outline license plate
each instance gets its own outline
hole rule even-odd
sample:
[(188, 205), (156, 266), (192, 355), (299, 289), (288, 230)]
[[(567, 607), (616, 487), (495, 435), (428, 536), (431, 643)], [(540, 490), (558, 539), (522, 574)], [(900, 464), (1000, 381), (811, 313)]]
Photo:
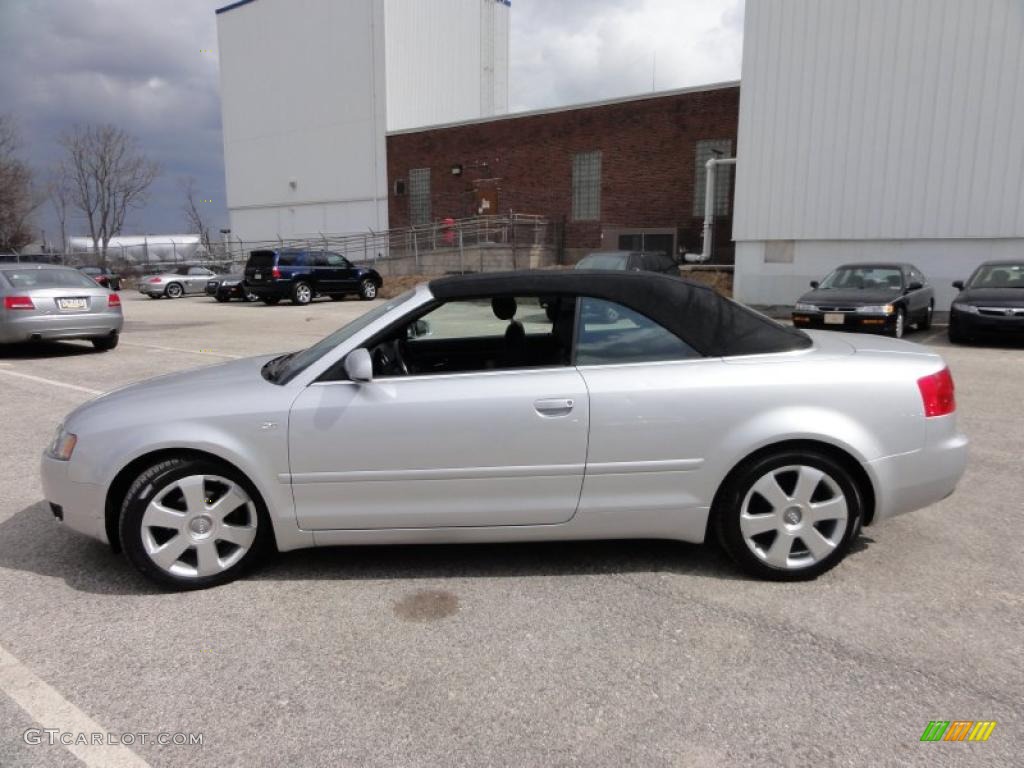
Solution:
[(262, 279), (262, 275), (260, 272), (256, 272), (255, 274), (254, 272), (254, 280), (258, 280)]
[(841, 313), (826, 313), (824, 316), (824, 324), (840, 325), (844, 324), (845, 319), (845, 315)]
[(58, 308), (62, 311), (80, 311), (89, 309), (87, 299), (83, 298), (68, 298), (66, 299), (58, 299), (57, 302)]

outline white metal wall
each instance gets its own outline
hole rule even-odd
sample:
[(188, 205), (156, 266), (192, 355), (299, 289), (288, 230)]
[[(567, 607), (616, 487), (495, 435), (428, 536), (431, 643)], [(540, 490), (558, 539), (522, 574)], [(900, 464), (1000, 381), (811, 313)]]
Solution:
[(789, 240), (968, 238), (1024, 238), (1024, 1), (1015, 0), (754, 0), (746, 5), (734, 228), (736, 241)]
[(398, 130), (507, 113), (508, 106), (509, 6), (501, 0), (385, 0), (387, 33), (386, 40), (388, 130)]
[(249, 240), (329, 232), (346, 232), (387, 228), (386, 123), (384, 0), (287, 0), (258, 0), (217, 15), (228, 206), (234, 235)]

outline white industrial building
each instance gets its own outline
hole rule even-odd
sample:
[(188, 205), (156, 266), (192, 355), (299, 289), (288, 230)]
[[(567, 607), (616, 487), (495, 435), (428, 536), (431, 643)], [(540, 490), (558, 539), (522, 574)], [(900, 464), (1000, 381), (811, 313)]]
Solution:
[(949, 282), (966, 277), (981, 260), (1024, 257), (1024, 3), (1019, 0), (848, 0), (761, 0), (746, 4), (733, 232), (736, 243), (735, 293), (739, 300), (760, 305), (791, 304), (809, 283), (842, 262), (858, 260), (909, 261), (920, 267), (936, 287), (937, 309), (947, 309), (954, 292)]
[(386, 131), (502, 114), (508, 111), (509, 0), (242, 0), (217, 11), (227, 202), (233, 236), (247, 241), (388, 229), (386, 137)]

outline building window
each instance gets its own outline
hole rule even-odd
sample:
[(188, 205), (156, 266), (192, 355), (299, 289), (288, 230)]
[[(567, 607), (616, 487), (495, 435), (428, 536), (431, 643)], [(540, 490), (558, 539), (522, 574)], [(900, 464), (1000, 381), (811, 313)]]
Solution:
[(602, 155), (600, 151), (576, 153), (573, 157), (572, 201), (572, 216), (574, 221), (598, 220), (600, 216), (601, 170)]
[(429, 224), (431, 220), (431, 206), (430, 169), (426, 168), (410, 169), (408, 185), (410, 222), (413, 226)]
[[(720, 140), (701, 140), (696, 142), (695, 167), (695, 179), (693, 215), (697, 217), (703, 217), (705, 213), (706, 169), (706, 162), (713, 157), (732, 158), (732, 141), (727, 139)], [(729, 215), (729, 204), (731, 189), (731, 177), (732, 165), (719, 165), (715, 170), (716, 174), (714, 196), (715, 196), (713, 212), (715, 216)]]

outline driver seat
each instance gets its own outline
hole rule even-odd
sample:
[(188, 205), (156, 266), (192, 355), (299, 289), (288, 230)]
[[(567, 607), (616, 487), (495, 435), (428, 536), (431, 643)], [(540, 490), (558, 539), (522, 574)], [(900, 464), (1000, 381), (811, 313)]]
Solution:
[(525, 364), (526, 352), (526, 334), (522, 323), (514, 319), (517, 309), (517, 303), (514, 297), (503, 296), (492, 298), (492, 311), (499, 320), (510, 321), (505, 331), (504, 346), (504, 353), (502, 361), (504, 367), (518, 367)]

